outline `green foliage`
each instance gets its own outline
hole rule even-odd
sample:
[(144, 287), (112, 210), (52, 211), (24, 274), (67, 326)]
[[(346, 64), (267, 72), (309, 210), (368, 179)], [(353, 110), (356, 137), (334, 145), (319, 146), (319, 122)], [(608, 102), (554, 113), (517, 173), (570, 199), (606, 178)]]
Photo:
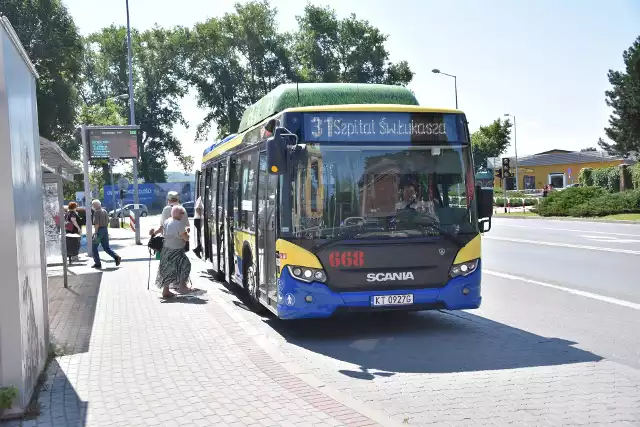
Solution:
[(612, 140), (612, 144), (600, 140), (599, 145), (611, 154), (626, 156), (640, 152), (640, 35), (629, 48), (623, 52), (623, 58), (625, 65), (625, 71), (617, 71), (609, 70), (608, 77), (612, 89), (605, 92), (607, 105), (613, 109), (612, 114), (609, 119), (609, 127), (605, 129), (607, 137)]
[(302, 16), (298, 17), (298, 30), (291, 34), (279, 32), (277, 10), (267, 1), (250, 1), (244, 4), (236, 3), (234, 12), (196, 24), (193, 30), (183, 30), (184, 61), (187, 66), (187, 81), (196, 88), (199, 106), (208, 111), (204, 119), (198, 126), (196, 139), (201, 140), (206, 138), (214, 122), (217, 126), (219, 136), (238, 131), (243, 111), (281, 84), (298, 82), (361, 83), (380, 83), (406, 86), (412, 79), (413, 75), (406, 62), (392, 63), (384, 46), (388, 37), (366, 21), (358, 20), (355, 15), (340, 20), (330, 8), (307, 5)]
[(0, 411), (11, 408), (13, 400), (18, 396), (18, 390), (14, 385), (9, 387), (0, 387)]
[[(182, 164), (183, 168), (190, 169), (193, 164), (193, 159), (183, 154), (181, 144), (172, 131), (177, 122), (187, 126), (177, 102), (187, 93), (187, 85), (183, 78), (186, 74), (182, 48), (185, 41), (182, 29), (169, 30), (155, 27), (145, 32), (132, 31), (132, 44), (134, 84), (135, 116), (142, 133), (142, 138), (139, 147), (140, 158), (139, 165), (140, 176), (147, 182), (162, 182), (166, 181), (167, 154), (172, 153)], [(128, 76), (126, 38), (126, 28), (112, 25), (88, 36), (85, 41), (83, 98), (87, 104), (103, 103), (105, 99), (128, 94)], [(129, 105), (126, 99), (121, 99), (118, 104), (121, 117), (129, 117)]]
[(471, 139), (473, 151), (474, 165), (476, 170), (485, 169), (487, 166), (487, 159), (490, 157), (497, 157), (503, 154), (510, 144), (510, 138), (512, 125), (509, 120), (503, 121), (499, 118), (487, 126), (482, 126), (471, 135)]
[(614, 214), (635, 213), (640, 213), (640, 190), (634, 190), (615, 193), (608, 193), (589, 200), (579, 205), (573, 207), (568, 210), (568, 215), (578, 217), (593, 217), (610, 215)]
[(620, 172), (618, 166), (612, 166), (610, 167), (599, 168), (593, 169), (592, 173), (593, 179), (593, 185), (599, 187), (603, 188), (611, 192), (616, 192), (620, 191)]
[(593, 182), (593, 169), (591, 168), (582, 168), (580, 171), (578, 179), (580, 184), (583, 186), (590, 186), (594, 185)]
[(64, 151), (73, 159), (78, 159), (80, 155), (79, 145), (74, 141), (73, 134), (76, 123), (76, 108), (78, 104), (77, 88), (81, 78), (81, 63), (83, 48), (81, 38), (71, 16), (60, 0), (38, 1), (16, 0), (1, 0), (0, 5), (0, 15), (4, 15), (9, 19), (38, 73), (37, 88), (38, 119), (40, 135), (59, 144)]
[[(538, 206), (538, 199), (531, 197), (509, 197), (506, 204), (510, 204), (511, 207), (523, 207), (523, 200), (525, 206)], [(496, 197), (494, 201), (494, 206), (501, 207), (505, 205), (505, 201), (504, 197)]]
[(631, 171), (631, 176), (632, 184), (634, 189), (640, 189), (640, 163), (637, 163), (628, 169), (632, 170)]
[(593, 186), (591, 187), (572, 187), (564, 189), (560, 191), (551, 191), (548, 196), (541, 201), (537, 208), (537, 212), (542, 216), (568, 216), (570, 209), (607, 193), (603, 188)]

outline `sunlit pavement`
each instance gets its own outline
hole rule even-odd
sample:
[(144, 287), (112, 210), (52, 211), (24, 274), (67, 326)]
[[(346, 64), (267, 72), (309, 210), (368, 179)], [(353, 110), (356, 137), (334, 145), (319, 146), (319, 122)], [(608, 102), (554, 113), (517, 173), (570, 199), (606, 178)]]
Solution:
[[(151, 291), (146, 290), (148, 263), (146, 247), (121, 247), (126, 261), (121, 269), (102, 273), (99, 290), (78, 289), (73, 318), (93, 319), (89, 336), (58, 334), (70, 342), (71, 355), (60, 357), (50, 373), (49, 390), (42, 393), (43, 416), (24, 425), (344, 425), (550, 425), (640, 425), (640, 285), (633, 267), (640, 258), (640, 226), (533, 220), (494, 219), (493, 228), (483, 241), (483, 306), (478, 310), (463, 312), (430, 312), (415, 314), (382, 314), (314, 321), (286, 322), (250, 313), (234, 288), (210, 281), (205, 262), (193, 259), (192, 277), (195, 285), (208, 293), (171, 304), (160, 302), (152, 284), (158, 262), (151, 263)], [(95, 301), (95, 316), (78, 309), (83, 298)], [(65, 304), (57, 305), (55, 323), (60, 326)], [(150, 216), (142, 234), (155, 223)]]

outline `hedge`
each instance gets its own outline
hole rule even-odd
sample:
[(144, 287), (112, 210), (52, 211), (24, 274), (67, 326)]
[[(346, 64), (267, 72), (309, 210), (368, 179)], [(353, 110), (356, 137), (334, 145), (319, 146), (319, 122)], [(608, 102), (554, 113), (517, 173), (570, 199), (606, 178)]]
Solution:
[(547, 197), (542, 199), (536, 210), (541, 216), (569, 216), (569, 210), (590, 200), (608, 194), (603, 188), (591, 186), (589, 187), (573, 187), (564, 189), (560, 191), (554, 191), (549, 193)]
[(637, 163), (631, 167), (629, 167), (631, 174), (632, 185), (634, 189), (640, 189), (640, 162), (638, 163)]
[[(538, 203), (538, 199), (534, 198), (509, 197), (508, 200), (510, 203), (511, 207), (522, 207), (524, 201), (525, 206), (536, 206)], [(494, 206), (500, 207), (504, 206), (504, 197), (498, 197), (494, 199)]]
[(578, 179), (580, 184), (583, 186), (592, 186), (593, 184), (593, 169), (591, 168), (584, 168), (580, 170), (579, 177)]
[(631, 190), (617, 193), (605, 194), (586, 201), (579, 205), (573, 207), (568, 210), (569, 216), (584, 217), (590, 217), (624, 213), (640, 213), (640, 190)]
[(616, 166), (610, 166), (612, 167), (597, 168), (592, 171), (593, 179), (593, 184), (594, 186), (603, 188), (611, 192), (620, 192), (620, 169)]

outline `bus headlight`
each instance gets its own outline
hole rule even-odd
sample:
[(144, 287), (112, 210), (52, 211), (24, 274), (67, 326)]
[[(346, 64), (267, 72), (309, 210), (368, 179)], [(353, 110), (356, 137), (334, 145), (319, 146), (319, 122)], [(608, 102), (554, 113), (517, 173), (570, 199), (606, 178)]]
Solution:
[(450, 273), (450, 277), (453, 278), (460, 276), (466, 276), (470, 274), (475, 271), (479, 262), (478, 258), (474, 260), (458, 264), (454, 264), (451, 268)]
[(324, 283), (327, 279), (326, 274), (322, 269), (317, 269), (313, 268), (296, 266), (288, 265), (288, 268), (291, 275), (297, 279), (309, 283), (315, 281)]

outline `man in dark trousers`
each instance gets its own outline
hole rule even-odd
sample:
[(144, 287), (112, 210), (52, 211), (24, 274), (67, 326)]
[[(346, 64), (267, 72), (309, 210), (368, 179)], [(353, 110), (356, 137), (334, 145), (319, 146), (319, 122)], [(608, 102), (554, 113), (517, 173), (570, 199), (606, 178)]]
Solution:
[(202, 219), (204, 206), (203, 205), (201, 196), (199, 196), (195, 204), (194, 209), (194, 225), (196, 229), (196, 246), (194, 252), (198, 258), (202, 258), (201, 234), (202, 224)]
[(102, 268), (101, 261), (98, 250), (101, 245), (104, 251), (114, 259), (117, 267), (121, 262), (121, 257), (119, 256), (110, 248), (108, 230), (109, 216), (106, 210), (103, 209), (99, 200), (93, 200), (92, 205), (92, 209), (93, 213), (92, 218), (94, 228), (94, 232), (92, 240), (92, 251), (94, 262), (93, 268), (100, 269)]

